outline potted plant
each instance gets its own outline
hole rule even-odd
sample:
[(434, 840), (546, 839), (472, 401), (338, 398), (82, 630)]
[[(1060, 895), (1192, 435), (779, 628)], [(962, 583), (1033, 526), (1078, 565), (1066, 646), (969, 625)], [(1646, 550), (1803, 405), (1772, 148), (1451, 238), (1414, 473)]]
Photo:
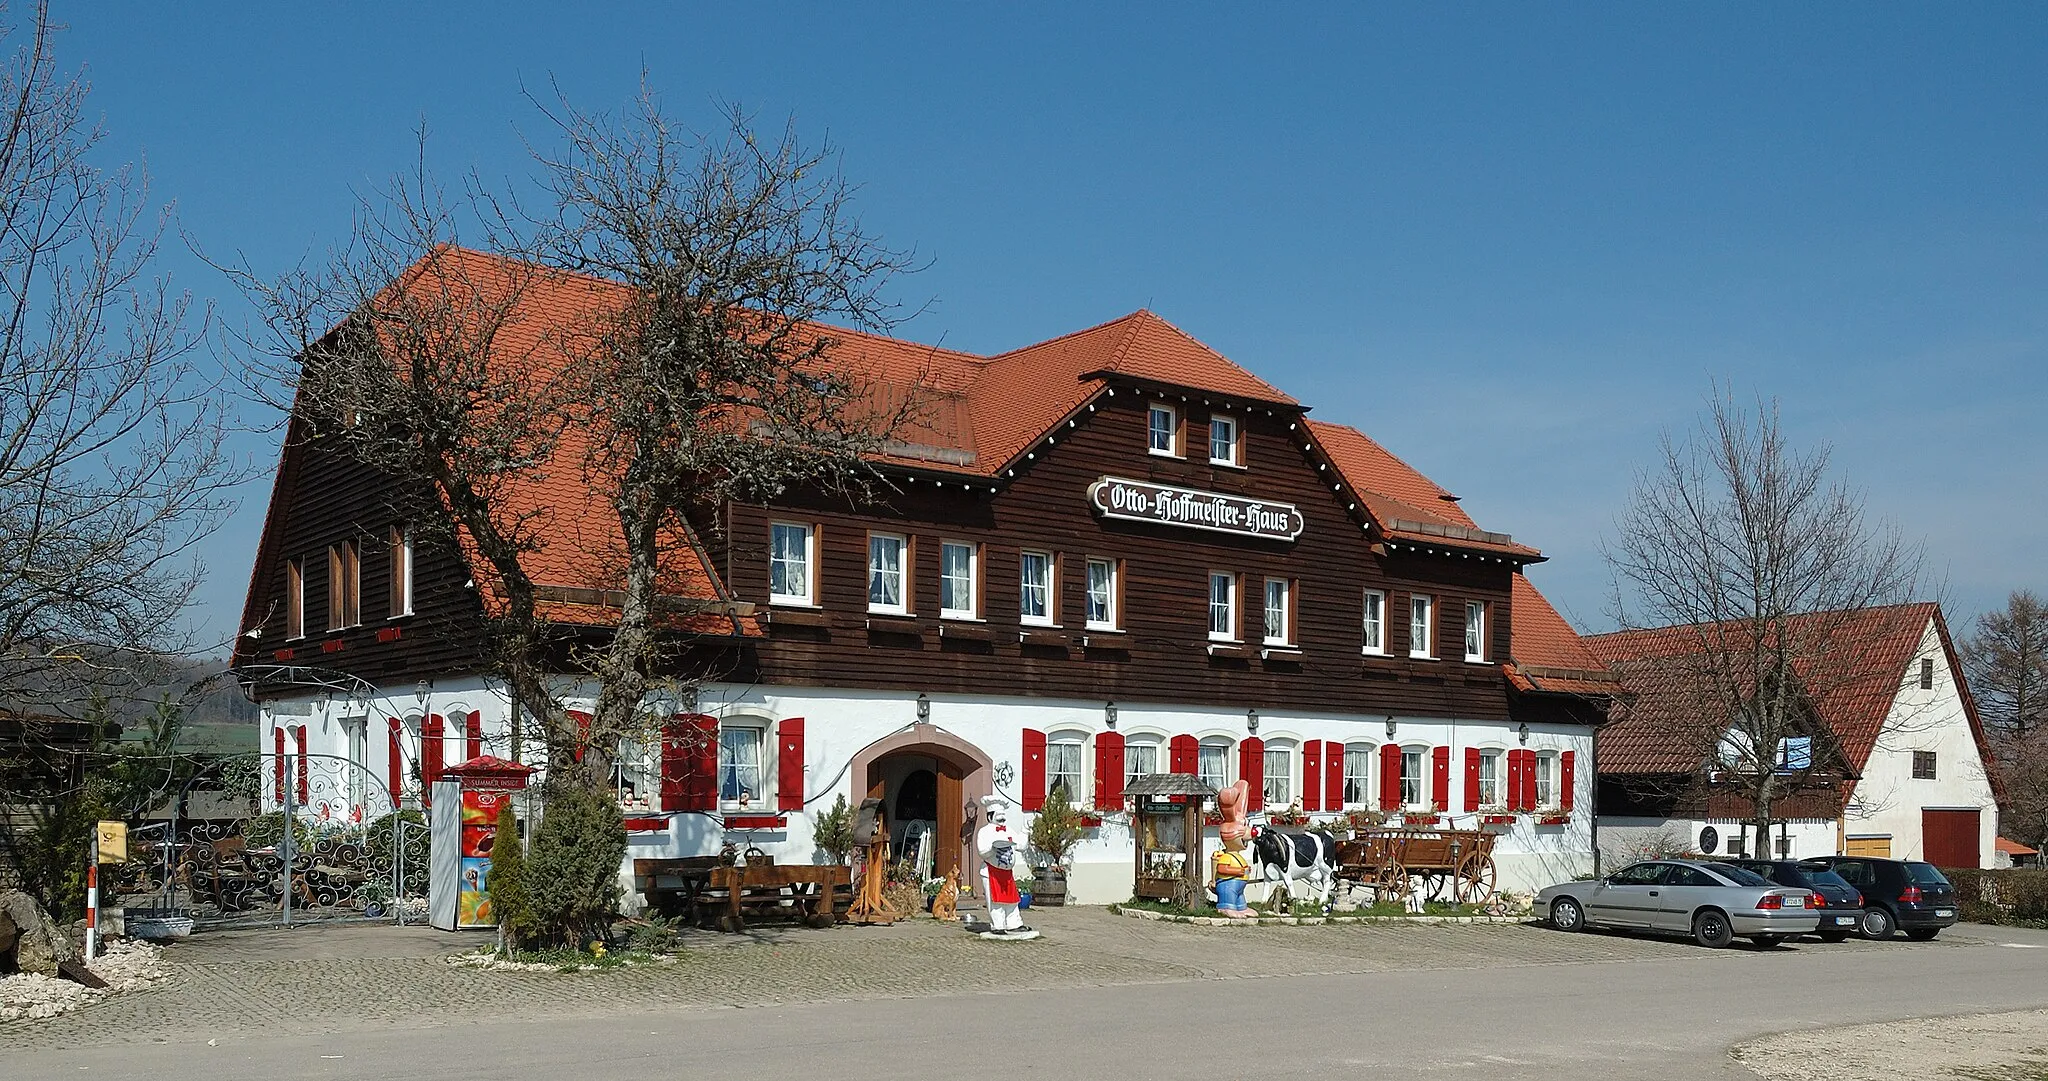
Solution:
[(1296, 828), (1305, 826), (1311, 821), (1308, 814), (1290, 805), (1268, 810), (1266, 814), (1268, 824), (1276, 828)]
[(1049, 906), (1063, 905), (1066, 892), (1065, 875), (1070, 854), (1083, 837), (1086, 826), (1081, 822), (1082, 816), (1072, 803), (1063, 785), (1054, 785), (1027, 832), (1027, 842), (1043, 859), (1033, 875), (1036, 884), (1035, 897), (1039, 903)]
[(1037, 897), (1035, 880), (1027, 874), (1016, 878), (1015, 882), (1019, 895), (1018, 908), (1022, 910), (1031, 908)]
[(815, 843), (832, 865), (846, 865), (856, 846), (853, 834), (853, 814), (845, 794), (841, 792), (829, 810), (819, 813), (814, 823), (813, 835)]
[(1568, 824), (1571, 818), (1570, 813), (1561, 810), (1554, 809), (1544, 811), (1532, 812), (1538, 826), (1560, 826)]
[(1479, 808), (1479, 821), (1482, 826), (1513, 826), (1516, 816), (1504, 806), (1498, 805), (1492, 805)]
[(1377, 809), (1359, 808), (1346, 812), (1344, 820), (1354, 833), (1383, 826), (1389, 820), (1386, 812)]
[(1403, 826), (1408, 827), (1427, 827), (1437, 825), (1440, 819), (1439, 812), (1433, 809), (1427, 810), (1411, 810), (1403, 812)]

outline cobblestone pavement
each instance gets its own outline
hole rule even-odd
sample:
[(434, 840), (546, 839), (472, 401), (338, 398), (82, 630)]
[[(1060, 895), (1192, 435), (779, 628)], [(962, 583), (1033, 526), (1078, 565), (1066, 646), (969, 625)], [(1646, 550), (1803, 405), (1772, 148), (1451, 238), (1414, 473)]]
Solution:
[[(335, 926), (203, 934), (167, 952), (174, 974), (157, 987), (57, 1019), (0, 1025), (0, 1049), (77, 1046), (81, 1041), (151, 1043), (453, 1024), (467, 1018), (593, 1017), (633, 1009), (738, 1007), (1234, 979), (1676, 960), (1708, 965), (1738, 962), (1749, 947), (1713, 952), (1679, 941), (1596, 934), (1570, 935), (1524, 925), (1201, 927), (1125, 918), (1096, 908), (1033, 912), (1044, 937), (1032, 942), (991, 942), (934, 921), (916, 919), (890, 927), (774, 930), (745, 936), (694, 935), (676, 963), (576, 973), (487, 970), (448, 962), (448, 955), (477, 948), (481, 937), (379, 926)], [(1955, 933), (1933, 943), (1798, 944), (1783, 951), (1896, 951), (1981, 949), (1986, 943)]]

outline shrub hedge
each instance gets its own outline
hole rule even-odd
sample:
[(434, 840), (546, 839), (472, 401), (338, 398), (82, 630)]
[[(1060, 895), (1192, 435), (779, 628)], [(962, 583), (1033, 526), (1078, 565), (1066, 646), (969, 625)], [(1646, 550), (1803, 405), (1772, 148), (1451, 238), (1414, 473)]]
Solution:
[(1970, 922), (2026, 926), (2048, 927), (2048, 868), (2019, 868), (1991, 870), (1956, 868), (1941, 871), (1958, 890), (1960, 919)]

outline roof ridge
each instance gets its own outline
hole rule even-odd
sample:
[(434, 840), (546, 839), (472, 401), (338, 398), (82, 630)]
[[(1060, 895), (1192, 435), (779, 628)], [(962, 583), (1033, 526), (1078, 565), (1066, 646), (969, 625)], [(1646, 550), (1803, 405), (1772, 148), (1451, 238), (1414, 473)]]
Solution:
[(1091, 326), (1027, 344), (1001, 352), (987, 355), (984, 359), (989, 362), (1010, 358), (1022, 353), (1077, 338), (1103, 330), (1121, 322), (1133, 319), (1144, 312), (1144, 308), (1107, 320)]
[[(1793, 613), (1781, 618), (1798, 620), (1831, 615), (1857, 615), (1915, 611), (1920, 611), (1930, 616), (1939, 615), (1939, 603), (1935, 601), (1912, 601), (1883, 605), (1875, 605), (1856, 608), (1826, 609)], [(1747, 621), (1740, 617), (1732, 617), (1727, 619), (1673, 624), (1651, 627), (1629, 628), (1583, 636), (1586, 640), (1601, 639), (1614, 639), (1736, 624)]]
[(1349, 423), (1304, 417), (1311, 428), (1319, 427), (1340, 428), (1350, 432), (1369, 443), (1383, 454), (1428, 484), (1443, 496), (1452, 496), (1451, 492), (1422, 471), (1354, 425)]

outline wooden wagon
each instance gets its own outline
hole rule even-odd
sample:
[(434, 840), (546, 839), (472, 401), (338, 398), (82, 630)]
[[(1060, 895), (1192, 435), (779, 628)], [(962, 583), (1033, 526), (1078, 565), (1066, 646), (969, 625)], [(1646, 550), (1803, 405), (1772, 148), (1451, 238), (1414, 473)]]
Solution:
[(1363, 829), (1351, 839), (1336, 842), (1337, 877), (1355, 888), (1371, 890), (1377, 903), (1403, 900), (1419, 885), (1425, 899), (1465, 904), (1484, 904), (1492, 899), (1498, 879), (1492, 853), (1496, 835), (1485, 830), (1421, 829)]

